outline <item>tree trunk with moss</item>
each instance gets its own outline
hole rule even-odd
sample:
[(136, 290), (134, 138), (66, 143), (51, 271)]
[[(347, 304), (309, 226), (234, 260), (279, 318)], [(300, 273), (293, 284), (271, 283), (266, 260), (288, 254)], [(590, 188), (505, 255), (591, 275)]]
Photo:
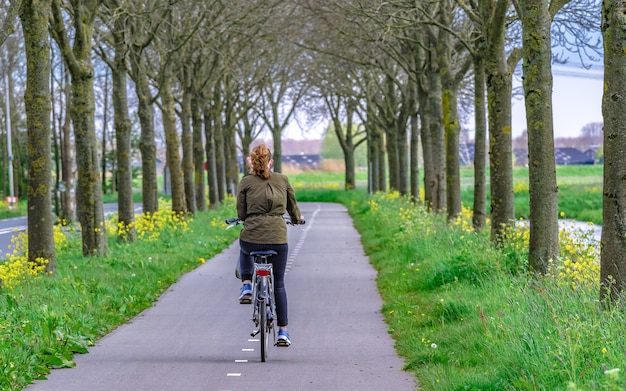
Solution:
[(200, 99), (195, 93), (191, 100), (192, 126), (193, 159), (194, 167), (195, 202), (198, 211), (205, 211), (207, 206), (206, 199), (206, 182), (204, 174), (204, 165), (205, 159), (203, 141), (203, 120)]
[(365, 141), (364, 135), (359, 133), (353, 122), (354, 109), (347, 104), (347, 118), (345, 138), (344, 142), (341, 143), (344, 157), (344, 164), (345, 182), (344, 186), (345, 190), (354, 190), (356, 186), (355, 169), (356, 171), (355, 158), (355, 150), (361, 143)]
[(213, 149), (215, 161), (218, 202), (223, 203), (226, 198), (226, 160), (224, 136), (224, 122), (220, 113), (215, 113), (214, 116), (213, 139), (214, 146)]
[[(442, 111), (445, 142), (445, 150), (446, 210), (448, 219), (454, 219), (461, 211), (459, 143), (460, 127), (460, 123), (457, 110), (458, 100), (458, 86), (453, 73), (451, 61), (452, 51), (452, 37), (448, 32), (443, 32), (440, 36), (437, 49), (438, 53), (438, 63), (441, 77), (442, 91)], [(449, 1), (439, 3), (445, 5), (440, 13), (440, 19), (443, 25), (451, 25), (451, 12), (452, 6)]]
[(603, 201), (603, 221), (601, 255), (601, 299), (607, 302), (623, 299), (626, 288), (626, 94), (626, 56), (624, 52), (626, 45), (626, 3), (622, 0), (604, 0), (602, 7), (602, 30), (604, 45), (604, 91), (602, 105), (602, 110), (604, 121), (604, 145), (605, 151)]
[(472, 220), (473, 226), (476, 231), (480, 231), (486, 226), (486, 160), (487, 162), (486, 149), (487, 125), (485, 111), (485, 81), (484, 60), (479, 56), (475, 56), (474, 61), (474, 88), (475, 128), (474, 161), (474, 190), (473, 213)]
[(419, 108), (420, 134), (422, 149), (422, 158), (424, 188), (424, 203), (428, 209), (432, 207), (434, 195), (433, 192), (433, 188), (429, 185), (434, 174), (433, 169), (433, 152), (431, 147), (432, 143), (430, 131), (430, 116), (428, 113), (428, 99), (429, 99), (426, 87), (426, 79), (423, 74), (419, 79), (417, 85), (417, 92)]
[(209, 208), (215, 208), (219, 205), (219, 201), (217, 171), (215, 151), (214, 134), (214, 126), (213, 122), (212, 109), (207, 106), (204, 111), (204, 123), (205, 145), (205, 149), (207, 165), (207, 178), (209, 201)]
[(423, 147), (431, 149), (430, 169), (424, 173), (428, 173), (431, 177), (425, 178), (425, 187), (429, 186), (429, 194), (432, 198), (428, 200), (428, 207), (435, 212), (440, 212), (444, 210), (446, 204), (447, 194), (445, 174), (445, 141), (443, 121), (443, 114), (442, 106), (443, 102), (441, 76), (438, 66), (433, 58), (427, 68), (428, 90), (427, 106), (424, 111), (424, 115), (428, 116), (429, 132), (428, 138), (422, 139), (430, 143)]
[(71, 11), (74, 28), (71, 44), (64, 23), (60, 5), (58, 0), (52, 0), (53, 29), (53, 35), (59, 46), (72, 76), (72, 93), (71, 116), (74, 129), (74, 138), (78, 176), (76, 191), (77, 213), (81, 226), (83, 255), (105, 255), (108, 251), (106, 228), (104, 218), (98, 149), (98, 144), (95, 132), (94, 77), (93, 66), (91, 62), (92, 50), (91, 42), (95, 17), (97, 13), (98, 3), (94, 1), (85, 1), (74, 4)]
[(61, 192), (61, 208), (62, 212), (60, 217), (63, 224), (71, 224), (75, 219), (75, 201), (72, 195), (72, 190), (74, 186), (74, 177), (72, 172), (74, 165), (74, 157), (71, 133), (71, 116), (70, 112), (71, 102), (71, 96), (69, 84), (69, 77), (66, 71), (64, 74), (65, 111), (64, 121), (61, 127), (61, 176), (62, 180), (65, 184), (65, 191)]
[(171, 83), (171, 73), (166, 71), (166, 73), (162, 79), (160, 85), (161, 109), (166, 145), (166, 161), (170, 171), (172, 212), (179, 214), (185, 214), (187, 211), (185, 200), (184, 184), (181, 161), (180, 146), (176, 124), (176, 118), (174, 100)]
[(411, 171), (406, 168), (410, 166), (409, 161), (409, 151), (408, 122), (409, 116), (412, 110), (412, 104), (406, 94), (403, 93), (399, 95), (404, 99), (401, 103), (395, 119), (395, 130), (397, 141), (397, 148), (398, 180), (398, 191), (403, 195), (409, 195), (409, 172)]
[(368, 144), (368, 165), (369, 163), (368, 172), (369, 173), (368, 180), (368, 188), (370, 192), (375, 193), (379, 191), (383, 191), (384, 187), (380, 184), (385, 182), (379, 178), (383, 177), (385, 176), (381, 172), (383, 164), (381, 160), (384, 160), (383, 153), (379, 150), (382, 149), (381, 143), (382, 133), (375, 125), (370, 124), (367, 132)]
[[(194, 180), (195, 174), (194, 170), (193, 149), (193, 138), (191, 124), (192, 111), (191, 104), (191, 93), (189, 83), (185, 82), (181, 104), (181, 108), (179, 116), (181, 123), (182, 135), (181, 133), (182, 155), (182, 166), (184, 187), (185, 199), (188, 214), (195, 215), (196, 211), (196, 202)], [(183, 71), (183, 79), (190, 77), (188, 71)]]
[(378, 165), (378, 174), (376, 178), (378, 190), (382, 192), (388, 191), (387, 178), (387, 172), (386, 145), (386, 141), (385, 132), (376, 125), (375, 124), (376, 129), (375, 132), (377, 136), (375, 139)]
[(142, 193), (143, 213), (151, 216), (158, 211), (158, 196), (156, 159), (157, 155), (155, 138), (154, 121), (154, 110), (150, 88), (138, 48), (133, 48), (129, 53), (133, 80), (135, 84), (135, 90), (138, 101), (137, 114), (141, 129), (139, 146), (142, 163)]
[(128, 110), (127, 85), (126, 51), (122, 19), (117, 19), (116, 24), (116, 29), (113, 33), (115, 45), (115, 57), (112, 68), (113, 90), (112, 95), (114, 111), (114, 126), (116, 134), (117, 182), (118, 194), (118, 240), (131, 242), (136, 240), (136, 234), (134, 212), (132, 181), (131, 138), (131, 122)]
[(551, 49), (550, 29), (551, 19), (547, 2), (540, 0), (524, 0), (520, 2), (521, 18), (523, 30), (522, 48), (523, 66), (523, 81), (528, 131), (530, 217), (529, 268), (537, 274), (546, 274), (550, 259), (555, 260), (559, 255), (558, 224), (558, 189), (556, 181), (556, 169), (554, 151), (554, 135), (553, 131)]
[(25, 0), (22, 5), (20, 16), (22, 23), (27, 61), (27, 84), (24, 97), (27, 120), (28, 174), (28, 261), (37, 264), (45, 264), (45, 272), (56, 272), (56, 255), (54, 246), (53, 219), (51, 207), (51, 191), (52, 177), (50, 126), (50, 106), (51, 96), (49, 80), (50, 68), (50, 50), (48, 30), (48, 18), (50, 7), (50, 1)]
[[(409, 97), (408, 101), (410, 106), (409, 131), (409, 162), (410, 166), (409, 173), (409, 184), (410, 188), (409, 193), (411, 197), (414, 201), (420, 202), (419, 168), (419, 125), (417, 111), (418, 106), (417, 75), (409, 78), (408, 88), (409, 90)], [(415, 68), (415, 63), (411, 65)]]
[(492, 241), (499, 242), (506, 228), (514, 218), (514, 205), (512, 167), (511, 100), (512, 86), (512, 69), (505, 56), (505, 27), (506, 15), (510, 2), (506, 0), (500, 0), (494, 6), (492, 20), (484, 32), (485, 40), (488, 44), (485, 53), (485, 68), (487, 80), (488, 117), (489, 131), (491, 199), (491, 214), (492, 218), (491, 235)]
[[(391, 75), (387, 74), (384, 77), (384, 84), (381, 88), (384, 95), (381, 103), (379, 103), (379, 115), (384, 125), (385, 137), (385, 148), (387, 160), (389, 187), (391, 191), (395, 190), (399, 190), (400, 175), (399, 156), (399, 148), (397, 131), (396, 126), (396, 112), (398, 105), (396, 97), (397, 92), (394, 79)], [(377, 98), (373, 101), (379, 101)]]

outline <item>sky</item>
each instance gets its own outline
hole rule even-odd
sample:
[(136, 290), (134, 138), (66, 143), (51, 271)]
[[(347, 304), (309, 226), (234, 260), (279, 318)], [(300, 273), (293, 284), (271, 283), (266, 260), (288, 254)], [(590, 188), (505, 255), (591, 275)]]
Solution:
[[(553, 65), (553, 122), (555, 138), (564, 137), (578, 137), (582, 128), (591, 122), (603, 122), (601, 110), (603, 87), (603, 64), (599, 63), (592, 63), (590, 69), (585, 69), (579, 64)], [(285, 139), (318, 139), (322, 137), (323, 133), (328, 125), (328, 121), (322, 120), (315, 124), (310, 124), (305, 121), (292, 121), (285, 132)], [(512, 130), (514, 138), (520, 136), (527, 127), (525, 113), (524, 100), (520, 97), (512, 98)], [(513, 88), (521, 87), (521, 76), (514, 76)], [(473, 123), (464, 125), (473, 130)], [(302, 130), (302, 126), (307, 128), (307, 132)]]
[[(582, 127), (592, 122), (603, 122), (601, 110), (603, 87), (603, 71), (601, 63), (594, 63), (588, 71), (579, 65), (553, 65), (553, 122), (555, 138), (562, 137), (578, 137)], [(512, 127), (513, 137), (518, 137), (527, 128), (526, 123), (524, 103), (523, 99), (512, 99)], [(521, 85), (520, 77), (515, 77), (514, 88)]]

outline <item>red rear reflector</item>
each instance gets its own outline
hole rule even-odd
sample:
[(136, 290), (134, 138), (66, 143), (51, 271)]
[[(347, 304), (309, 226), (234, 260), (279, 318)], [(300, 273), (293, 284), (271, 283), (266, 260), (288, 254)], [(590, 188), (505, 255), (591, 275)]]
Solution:
[(261, 276), (269, 276), (270, 274), (270, 270), (267, 270), (260, 269), (256, 270), (256, 275)]

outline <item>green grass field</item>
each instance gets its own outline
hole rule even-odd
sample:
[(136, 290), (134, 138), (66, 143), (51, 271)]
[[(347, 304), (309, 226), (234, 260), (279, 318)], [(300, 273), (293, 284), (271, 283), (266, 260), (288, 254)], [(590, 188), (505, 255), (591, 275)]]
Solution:
[[(552, 263), (549, 274), (540, 278), (526, 274), (528, 229), (521, 226), (507, 235), (508, 241), (501, 247), (493, 247), (487, 230), (477, 234), (471, 228), (471, 216), (464, 212), (456, 221), (447, 222), (444, 215), (434, 215), (395, 193), (366, 194), (362, 189), (344, 192), (341, 176), (306, 173), (290, 175), (299, 201), (340, 202), (347, 207), (361, 236), (362, 244), (378, 274), (376, 282), (384, 303), (381, 309), (397, 350), (406, 362), (405, 370), (414, 374), (423, 390), (623, 390), (626, 386), (623, 336), (626, 331), (626, 315), (621, 308), (600, 309), (598, 251), (587, 239), (561, 234), (561, 257)], [(148, 307), (183, 274), (206, 262), (233, 241), (238, 233), (224, 230), (223, 219), (235, 214), (232, 199), (219, 208), (199, 214), (188, 222), (172, 219), (165, 205), (155, 222), (138, 222), (138, 242), (124, 245), (110, 235), (110, 255), (96, 259), (82, 257), (79, 233), (55, 231), (58, 272), (52, 276), (36, 274), (21, 253), (0, 265), (3, 287), (0, 291), (0, 390), (20, 390), (34, 379), (44, 377), (52, 367), (72, 367), (74, 354), (84, 353), (96, 340)], [(590, 200), (602, 193), (584, 190), (602, 185), (598, 168), (568, 168), (559, 171), (559, 187), (569, 189), (574, 200), (582, 190)], [(586, 207), (581, 204), (559, 208), (569, 217), (580, 215)], [(524, 173), (516, 170), (516, 186), (523, 189)], [(516, 191), (516, 200), (521, 200), (521, 192)], [(360, 172), (356, 180), (365, 181)]]
[[(583, 222), (590, 222), (601, 225), (602, 221), (602, 198), (603, 170), (602, 166), (595, 165), (593, 166), (557, 166), (557, 184), (559, 188), (559, 214), (571, 219)], [(328, 188), (343, 189), (343, 173), (326, 174), (317, 172), (306, 173), (291, 174), (290, 177), (295, 186), (310, 188), (324, 186)], [(514, 169), (513, 175), (514, 179), (514, 192), (516, 217), (523, 219), (528, 218), (529, 214), (528, 168), (520, 167)], [(473, 205), (474, 193), (473, 195), (474, 174), (473, 169), (465, 167), (460, 170), (462, 189), (462, 202), (464, 207), (471, 209)], [(357, 188), (367, 189), (367, 172), (361, 171), (356, 173)], [(422, 180), (419, 186), (424, 186)], [(488, 203), (490, 198), (487, 193)]]

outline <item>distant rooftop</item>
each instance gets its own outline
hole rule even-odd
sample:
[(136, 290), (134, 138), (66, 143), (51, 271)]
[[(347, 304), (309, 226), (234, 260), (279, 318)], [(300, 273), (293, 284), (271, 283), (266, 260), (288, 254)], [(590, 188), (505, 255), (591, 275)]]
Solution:
[[(323, 140), (304, 140), (286, 139), (281, 141), (282, 147), (282, 153), (284, 156), (307, 155), (320, 155), (322, 151), (322, 146)], [(273, 152), (273, 142), (270, 140), (256, 140), (252, 142), (251, 147), (252, 148), (262, 143), (266, 144)]]

